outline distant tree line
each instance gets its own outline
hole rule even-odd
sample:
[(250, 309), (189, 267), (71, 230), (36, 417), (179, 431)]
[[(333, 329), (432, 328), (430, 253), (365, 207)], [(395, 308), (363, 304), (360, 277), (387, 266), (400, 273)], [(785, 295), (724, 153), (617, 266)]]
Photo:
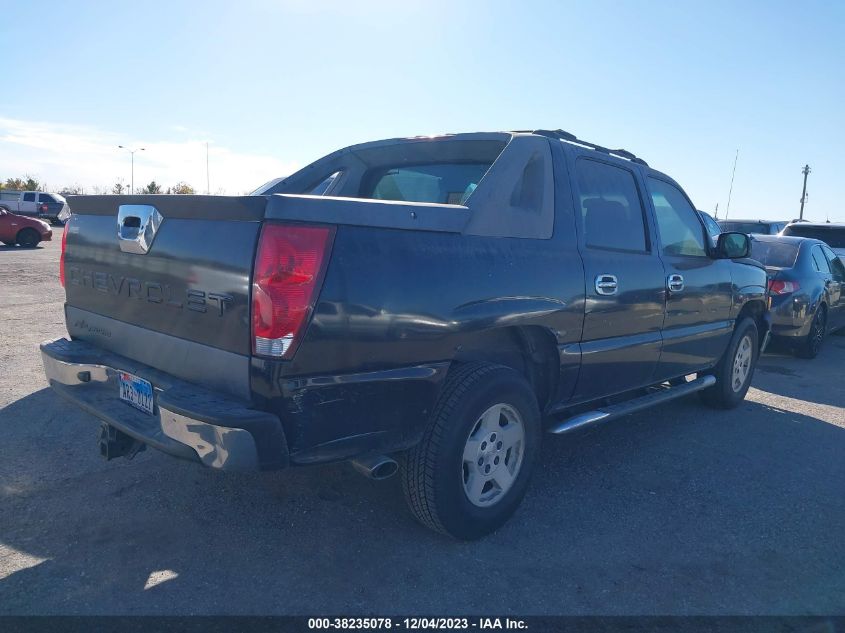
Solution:
[[(88, 190), (77, 184), (58, 189), (58, 193), (65, 194), (83, 194), (87, 193), (100, 194), (130, 194), (130, 187), (119, 179), (114, 185), (102, 187), (95, 185)], [(0, 180), (0, 190), (31, 191), (48, 191), (50, 187), (33, 176), (27, 175), (19, 178), (8, 178), (4, 181)], [(164, 188), (154, 180), (146, 185), (136, 188), (135, 193), (142, 194), (197, 194), (195, 188), (183, 181), (179, 181), (175, 185)]]
[(9, 178), (4, 181), (0, 180), (0, 189), (4, 189), (24, 191), (37, 191), (41, 190), (42, 185), (37, 179), (29, 175), (27, 175), (22, 178)]

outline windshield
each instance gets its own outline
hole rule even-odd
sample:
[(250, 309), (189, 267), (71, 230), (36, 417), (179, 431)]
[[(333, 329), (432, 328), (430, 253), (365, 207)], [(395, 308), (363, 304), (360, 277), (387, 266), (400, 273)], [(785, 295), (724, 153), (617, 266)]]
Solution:
[(788, 226), (784, 229), (784, 235), (791, 235), (816, 239), (826, 242), (830, 246), (834, 248), (845, 248), (845, 226), (839, 227), (827, 227), (809, 226), (796, 224)]
[(789, 242), (771, 240), (771, 241), (752, 240), (750, 257), (760, 262), (766, 266), (781, 268), (790, 268), (794, 266), (798, 252), (798, 244)]

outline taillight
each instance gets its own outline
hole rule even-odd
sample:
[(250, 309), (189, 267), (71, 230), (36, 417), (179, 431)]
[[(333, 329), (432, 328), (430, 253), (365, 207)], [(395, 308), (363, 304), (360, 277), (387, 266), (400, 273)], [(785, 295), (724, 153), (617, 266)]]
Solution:
[(66, 242), (69, 231), (70, 222), (65, 224), (62, 236), (61, 245), (61, 250), (59, 272), (61, 285), (64, 287), (65, 285), (65, 264)]
[(252, 290), (252, 320), (253, 352), (257, 355), (284, 358), (292, 357), (308, 323), (325, 269), (335, 231), (333, 227), (294, 225), (266, 224), (262, 229), (256, 256)]
[(798, 282), (792, 281), (771, 280), (769, 283), (769, 289), (771, 293), (779, 295), (789, 294), (799, 290), (800, 286)]

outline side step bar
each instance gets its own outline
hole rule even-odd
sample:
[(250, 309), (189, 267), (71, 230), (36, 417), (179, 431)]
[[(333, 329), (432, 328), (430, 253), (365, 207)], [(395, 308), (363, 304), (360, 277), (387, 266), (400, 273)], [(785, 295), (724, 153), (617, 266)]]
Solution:
[(713, 386), (717, 380), (711, 375), (704, 375), (684, 384), (665, 388), (634, 399), (575, 415), (556, 423), (547, 430), (554, 434), (561, 434), (633, 413)]

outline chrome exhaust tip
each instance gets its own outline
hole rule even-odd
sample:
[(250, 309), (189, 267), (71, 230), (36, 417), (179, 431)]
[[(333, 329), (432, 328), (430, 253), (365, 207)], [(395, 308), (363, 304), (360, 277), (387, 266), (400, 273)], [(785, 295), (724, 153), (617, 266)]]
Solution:
[(398, 470), (398, 463), (393, 459), (385, 455), (378, 455), (351, 460), (353, 467), (364, 476), (374, 480), (384, 480), (394, 475)]

